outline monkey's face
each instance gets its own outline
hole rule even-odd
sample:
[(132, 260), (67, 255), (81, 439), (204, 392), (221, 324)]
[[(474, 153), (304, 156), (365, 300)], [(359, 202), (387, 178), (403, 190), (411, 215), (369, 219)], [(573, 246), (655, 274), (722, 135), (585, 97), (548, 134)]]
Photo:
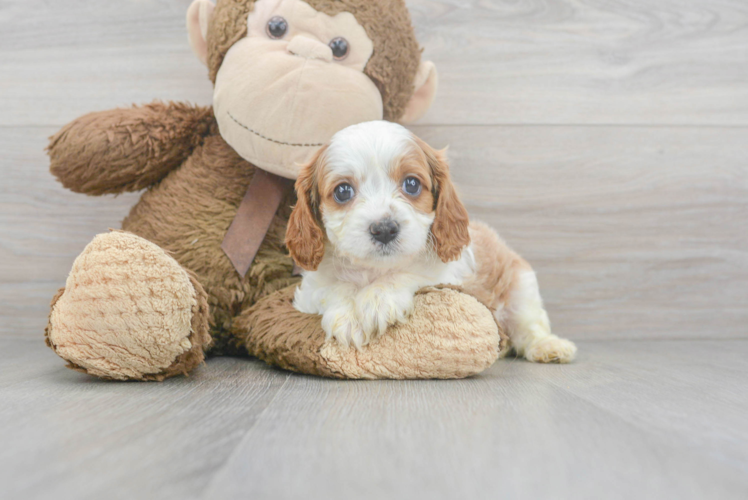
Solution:
[(265, 170), (287, 178), (296, 178), (301, 164), (307, 163), (315, 152), (339, 131), (351, 125), (385, 118), (408, 123), (416, 119), (429, 108), (436, 89), (436, 72), (433, 63), (420, 61), (420, 53), (403, 0), (394, 0), (385, 4), (355, 0), (219, 0), (216, 6), (209, 0), (194, 0), (187, 17), (192, 48), (201, 60), (208, 65), (215, 82), (214, 111), (222, 137), (245, 159)]
[(351, 13), (343, 12), (334, 17), (318, 12), (301, 0), (259, 0), (248, 16), (248, 35), (231, 46), (215, 79), (214, 109), (222, 137), (243, 157), (259, 167), (285, 177), (295, 178), (298, 171), (297, 164), (303, 163), (338, 131), (350, 125), (383, 118), (383, 105), (380, 92), (363, 71), (373, 51), (373, 43)]

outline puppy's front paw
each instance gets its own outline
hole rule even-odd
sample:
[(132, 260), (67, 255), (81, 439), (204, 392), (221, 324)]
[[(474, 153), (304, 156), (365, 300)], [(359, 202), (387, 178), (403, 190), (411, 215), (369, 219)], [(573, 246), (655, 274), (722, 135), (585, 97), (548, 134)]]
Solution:
[(352, 344), (359, 348), (369, 342), (357, 318), (353, 307), (346, 305), (339, 305), (324, 312), (322, 319), (322, 328), (326, 333), (327, 339), (333, 338), (342, 345), (347, 347)]
[(405, 322), (412, 311), (414, 293), (408, 289), (394, 290), (390, 287), (372, 286), (360, 291), (356, 298), (356, 315), (366, 336), (371, 339), (383, 334), (390, 325)]
[(574, 343), (568, 340), (557, 337), (555, 335), (536, 340), (525, 350), (525, 358), (530, 361), (544, 363), (568, 363), (572, 361), (576, 355), (577, 349)]

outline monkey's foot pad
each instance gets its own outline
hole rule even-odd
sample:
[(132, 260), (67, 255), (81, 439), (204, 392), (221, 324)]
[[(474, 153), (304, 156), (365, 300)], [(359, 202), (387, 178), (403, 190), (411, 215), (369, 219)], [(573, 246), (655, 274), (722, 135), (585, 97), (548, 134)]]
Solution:
[(169, 376), (187, 372), (204, 360), (203, 347), (211, 341), (208, 332), (208, 310), (206, 296), (198, 282), (160, 247), (131, 233), (111, 232), (96, 236), (76, 260), (63, 289), (54, 297), (46, 334), (48, 345), (74, 369), (104, 378), (122, 380), (162, 380)]

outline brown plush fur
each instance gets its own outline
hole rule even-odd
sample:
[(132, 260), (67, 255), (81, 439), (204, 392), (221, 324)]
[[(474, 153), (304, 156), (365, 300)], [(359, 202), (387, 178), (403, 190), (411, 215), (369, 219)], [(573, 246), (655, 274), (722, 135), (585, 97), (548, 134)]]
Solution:
[(148, 105), (127, 110), (88, 114), (77, 119), (63, 128), (51, 138), (48, 150), (51, 161), (51, 172), (71, 191), (92, 195), (113, 194), (144, 189), (152, 185), (181, 164), (209, 131), (214, 122), (212, 108), (191, 106), (186, 104), (154, 102)]
[(67, 360), (71, 368), (109, 379), (160, 380), (178, 374), (185, 374), (204, 360), (204, 349), (210, 344), (207, 297), (198, 281), (156, 245), (123, 230), (98, 235), (76, 260), (66, 285), (52, 301), (50, 318), (45, 332), (46, 344)]
[[(341, 12), (351, 12), (365, 29), (369, 37), (374, 43), (374, 52), (364, 71), (376, 85), (382, 94), (384, 105), (384, 119), (397, 122), (402, 116), (414, 90), (414, 81), (419, 66), (421, 50), (414, 35), (409, 12), (402, 0), (304, 0), (316, 10), (333, 16)], [(214, 81), (228, 49), (247, 34), (247, 18), (254, 5), (255, 0), (218, 0), (208, 31), (208, 62), (210, 79)]]
[[(476, 299), (451, 287), (432, 287), (421, 290), (416, 295), (414, 312), (408, 323), (391, 327), (386, 334), (362, 350), (338, 348), (336, 344), (324, 342), (325, 336), (319, 316), (297, 312), (292, 306), (294, 286), (263, 299), (239, 317), (234, 324), (236, 335), (245, 339), (250, 354), (285, 369), (334, 378), (375, 379), (379, 378), (414, 379), (434, 378), (445, 379), (467, 377), (481, 372), (493, 363), (498, 356), (500, 347), (506, 344), (506, 337), (489, 311), (478, 304)], [(428, 336), (421, 335), (424, 330), (430, 331)]]
[(216, 353), (242, 353), (245, 349), (236, 343), (228, 332), (234, 317), (262, 297), (295, 283), (299, 279), (292, 276), (293, 262), (283, 244), (286, 227), (295, 195), (290, 191), (278, 211), (247, 275), (242, 279), (220, 246), (254, 173), (254, 167), (243, 159), (218, 135), (210, 135), (194, 152), (181, 167), (144, 194), (123, 223), (123, 228), (156, 243), (168, 251), (184, 267), (192, 271), (206, 290), (211, 311), (211, 332), (214, 339)]
[[(210, 108), (190, 107), (184, 104), (165, 105), (156, 103), (142, 108), (121, 109), (89, 114), (75, 121), (54, 137), (49, 147), (52, 173), (66, 186), (75, 191), (91, 194), (126, 191), (142, 184), (136, 175), (162, 180), (146, 191), (122, 224), (122, 228), (155, 243), (169, 252), (184, 268), (193, 272), (207, 293), (211, 313), (210, 324), (216, 353), (243, 353), (244, 348), (234, 343), (226, 332), (233, 317), (263, 296), (295, 283), (299, 279), (292, 277), (293, 263), (283, 244), (286, 226), (295, 196), (291, 191), (276, 216), (247, 276), (240, 278), (220, 246), (254, 173), (254, 167), (240, 157), (219, 135)], [(169, 139), (176, 136), (177, 124), (185, 116), (202, 116), (201, 125), (192, 129), (192, 137), (184, 131), (174, 148), (168, 148)], [(171, 150), (169, 155), (158, 154), (167, 149)], [(174, 164), (178, 157), (184, 164)], [(160, 146), (144, 147), (141, 143)], [(114, 162), (115, 151), (120, 158)]]
[[(152, 374), (144, 374), (138, 377), (130, 377), (129, 380), (153, 381), (161, 381), (176, 375), (186, 375), (205, 360), (205, 350), (210, 346), (211, 340), (208, 323), (209, 311), (205, 293), (200, 285), (191, 275), (191, 282), (197, 292), (198, 301), (192, 310), (192, 332), (188, 338), (192, 345), (191, 349), (178, 356), (171, 365), (161, 372)], [(56, 351), (56, 347), (50, 339), (51, 326), (49, 322), (45, 329), (45, 341), (46, 345)], [(83, 373), (89, 373), (86, 369), (67, 359), (67, 368)], [(52, 309), (66, 290), (63, 286), (53, 298), (50, 305)], [(118, 378), (99, 375), (99, 378), (107, 380), (123, 380)]]
[(328, 377), (336, 377), (335, 372), (330, 369), (324, 359), (320, 357), (319, 352), (325, 340), (325, 335), (318, 317), (301, 313), (295, 310), (292, 304), (295, 287), (293, 286), (262, 299), (235, 319), (232, 325), (232, 333), (244, 342), (250, 354), (272, 365), (292, 371)]

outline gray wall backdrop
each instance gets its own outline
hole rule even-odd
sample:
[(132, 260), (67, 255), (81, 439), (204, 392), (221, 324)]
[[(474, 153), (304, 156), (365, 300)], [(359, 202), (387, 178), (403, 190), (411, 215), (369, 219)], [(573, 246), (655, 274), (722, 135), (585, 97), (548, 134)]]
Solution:
[[(748, 318), (748, 4), (743, 0), (409, 0), (424, 55), (437, 63), (442, 82), (435, 106), (413, 130), (435, 146), (450, 145), (454, 174), (473, 217), (489, 222), (536, 267), (555, 331), (573, 339), (746, 338)], [(160, 99), (210, 103), (211, 89), (205, 70), (189, 51), (183, 19), (190, 0), (0, 0), (0, 337), (41, 338), (51, 296), (62, 285), (74, 259), (94, 235), (118, 224), (139, 195), (93, 198), (66, 192), (48, 173), (46, 138), (67, 122), (86, 112)]]

